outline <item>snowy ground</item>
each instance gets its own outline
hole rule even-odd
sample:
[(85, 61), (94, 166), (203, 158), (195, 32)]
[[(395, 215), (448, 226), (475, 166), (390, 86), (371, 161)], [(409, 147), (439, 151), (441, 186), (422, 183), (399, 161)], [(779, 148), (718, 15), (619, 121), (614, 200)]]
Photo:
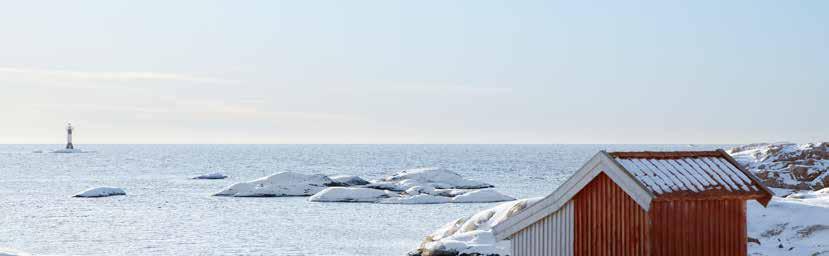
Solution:
[(823, 190), (791, 194), (785, 198), (775, 197), (766, 209), (756, 202), (748, 202), (748, 230), (749, 236), (757, 241), (749, 243), (749, 251), (751, 255), (829, 255), (829, 188)]

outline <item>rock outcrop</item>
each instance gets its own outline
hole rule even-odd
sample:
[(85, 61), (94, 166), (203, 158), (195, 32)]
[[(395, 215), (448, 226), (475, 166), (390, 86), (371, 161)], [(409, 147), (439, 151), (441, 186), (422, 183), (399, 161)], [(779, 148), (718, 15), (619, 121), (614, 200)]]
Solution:
[(213, 195), (216, 196), (253, 197), (270, 197), (293, 196), (309, 196), (319, 192), (330, 186), (339, 185), (325, 175), (317, 174), (311, 175), (292, 172), (281, 172), (269, 176), (246, 182), (236, 183)]
[(799, 144), (787, 143), (778, 143), (770, 144), (766, 143), (738, 146), (727, 151), (742, 165), (754, 173), (770, 187), (801, 190), (818, 190), (829, 186), (829, 149), (829, 142), (817, 143)]
[[(378, 180), (373, 180), (367, 184), (352, 186), (348, 188), (331, 188), (323, 190), (311, 197), (308, 201), (319, 202), (367, 202), (391, 204), (429, 204), (452, 203), (481, 203), (510, 201), (515, 199), (491, 189), (492, 185), (477, 181), (466, 179), (454, 172), (437, 168), (420, 168), (418, 169), (404, 170)], [(335, 181), (339, 184), (348, 185), (355, 180), (350, 178), (341, 178)]]

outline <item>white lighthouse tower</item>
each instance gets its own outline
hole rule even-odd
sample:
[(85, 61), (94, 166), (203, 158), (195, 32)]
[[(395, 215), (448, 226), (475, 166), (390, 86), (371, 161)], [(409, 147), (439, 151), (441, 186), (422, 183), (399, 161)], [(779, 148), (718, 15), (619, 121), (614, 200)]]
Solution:
[(67, 140), (66, 149), (74, 149), (74, 147), (72, 143), (72, 137), (73, 129), (74, 129), (71, 124), (72, 123), (68, 123), (66, 128), (67, 134)]

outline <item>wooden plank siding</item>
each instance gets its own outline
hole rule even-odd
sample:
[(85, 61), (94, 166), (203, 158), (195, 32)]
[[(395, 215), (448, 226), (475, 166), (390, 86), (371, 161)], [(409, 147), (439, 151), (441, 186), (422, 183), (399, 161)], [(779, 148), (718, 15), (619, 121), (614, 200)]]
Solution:
[(622, 255), (650, 255), (648, 239), (649, 233), (649, 224), (648, 214), (629, 196), (606, 175), (601, 173), (579, 192), (573, 199), (575, 215), (574, 250), (574, 255), (594, 255), (599, 256)]
[(538, 221), (513, 235), (511, 240), (513, 251), (512, 256), (568, 256), (573, 255), (573, 230), (574, 226), (573, 219), (574, 215), (573, 210), (573, 206), (572, 201), (566, 204), (556, 212)]
[(654, 255), (726, 255), (743, 256), (747, 254), (747, 237), (745, 209), (745, 201), (740, 199), (732, 199), (728, 200), (690, 200), (654, 201), (650, 213), (652, 221), (652, 243)]

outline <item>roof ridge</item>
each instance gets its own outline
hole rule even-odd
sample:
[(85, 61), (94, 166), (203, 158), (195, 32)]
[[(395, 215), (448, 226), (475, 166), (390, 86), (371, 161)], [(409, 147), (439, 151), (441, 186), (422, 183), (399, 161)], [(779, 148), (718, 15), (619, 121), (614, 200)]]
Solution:
[(688, 158), (689, 157), (723, 157), (722, 153), (718, 151), (620, 151), (616, 152), (608, 152), (609, 155), (615, 158), (620, 158), (624, 159), (631, 158), (640, 158), (663, 159)]

